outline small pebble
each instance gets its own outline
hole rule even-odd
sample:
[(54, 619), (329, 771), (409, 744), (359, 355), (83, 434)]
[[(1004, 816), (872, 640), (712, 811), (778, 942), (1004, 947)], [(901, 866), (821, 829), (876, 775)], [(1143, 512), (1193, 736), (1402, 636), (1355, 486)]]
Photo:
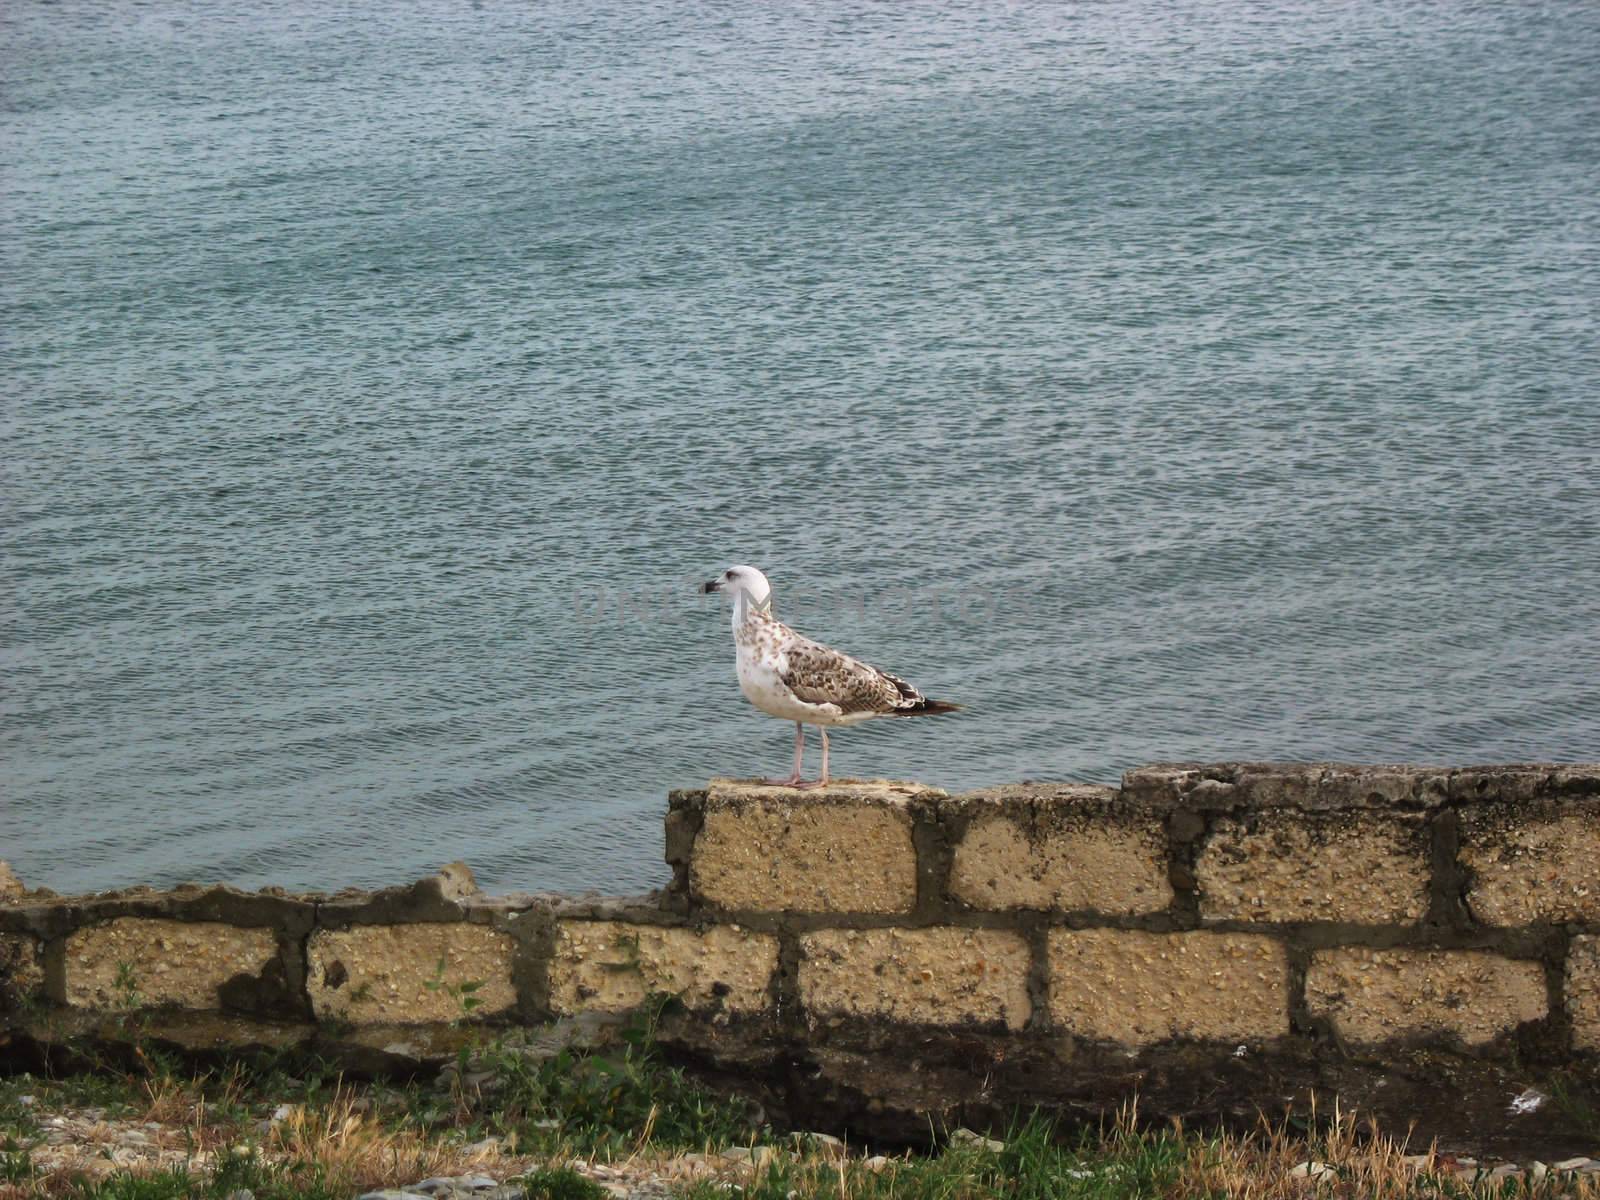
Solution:
[(1336, 1170), (1328, 1164), (1314, 1161), (1307, 1161), (1299, 1164), (1288, 1172), (1288, 1178), (1322, 1179), (1336, 1177)]
[(774, 1152), (771, 1147), (763, 1146), (737, 1147), (724, 1151), (722, 1157), (726, 1160), (739, 1163), (748, 1163), (757, 1170), (764, 1168), (773, 1160)]
[(970, 1146), (994, 1153), (999, 1153), (1005, 1149), (1005, 1142), (984, 1137), (969, 1129), (963, 1127), (957, 1129), (950, 1134), (949, 1141), (954, 1145)]

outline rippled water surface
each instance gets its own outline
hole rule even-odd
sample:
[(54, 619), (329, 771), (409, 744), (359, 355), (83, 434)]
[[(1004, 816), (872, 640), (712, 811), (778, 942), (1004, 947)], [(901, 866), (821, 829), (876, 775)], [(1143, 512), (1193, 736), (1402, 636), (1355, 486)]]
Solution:
[(3, 22), (4, 668), (1, 851), (26, 879), (68, 889), (195, 878), (310, 887), (397, 881), (462, 856), (491, 887), (620, 889), (661, 881), (659, 824), (668, 787), (784, 768), (792, 732), (739, 697), (725, 613), (689, 585), (736, 560), (769, 570), (780, 616), (969, 707), (960, 717), (870, 725), (835, 737), (834, 768), (963, 787), (1026, 777), (1109, 781), (1137, 762), (1197, 756), (1449, 761), (1600, 757), (1600, 254), (1600, 6), (1553, 4), (712, 4), (187, 5), (16, 1)]

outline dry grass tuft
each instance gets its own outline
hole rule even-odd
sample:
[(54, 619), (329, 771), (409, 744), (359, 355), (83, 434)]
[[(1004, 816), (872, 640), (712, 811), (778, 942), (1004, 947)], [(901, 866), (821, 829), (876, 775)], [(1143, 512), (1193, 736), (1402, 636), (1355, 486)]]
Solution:
[(326, 1103), (313, 1108), (297, 1105), (272, 1126), (262, 1151), (269, 1156), (319, 1167), (329, 1185), (357, 1192), (411, 1183), (426, 1177), (484, 1171), (509, 1173), (521, 1165), (492, 1150), (469, 1151), (413, 1128), (387, 1127), (363, 1111), (356, 1092), (340, 1085)]
[(1475, 1169), (1438, 1154), (1435, 1146), (1413, 1149), (1407, 1137), (1396, 1140), (1373, 1128), (1358, 1133), (1356, 1119), (1337, 1107), (1321, 1133), (1307, 1137), (1283, 1122), (1275, 1124), (1263, 1118), (1258, 1129), (1247, 1135), (1220, 1134), (1208, 1140), (1193, 1140), (1171, 1196), (1183, 1200), (1228, 1196), (1232, 1200), (1362, 1200), (1414, 1200), (1421, 1197), (1558, 1196), (1600, 1199), (1600, 1181), (1592, 1177), (1542, 1180), (1479, 1177)]

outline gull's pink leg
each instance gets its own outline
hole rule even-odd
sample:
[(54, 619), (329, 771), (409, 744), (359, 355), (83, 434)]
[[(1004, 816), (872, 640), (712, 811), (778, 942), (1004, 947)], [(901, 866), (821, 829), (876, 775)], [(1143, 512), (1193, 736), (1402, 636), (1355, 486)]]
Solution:
[[(803, 757), (804, 727), (802, 723), (796, 721), (795, 753), (793, 771), (790, 777), (785, 779), (767, 778), (763, 781), (768, 785), (795, 787), (802, 786), (801, 772)], [(826, 744), (826, 737), (824, 733), (824, 744)]]
[(829, 751), (829, 741), (826, 727), (820, 727), (822, 742), (822, 759), (821, 774), (818, 780), (807, 782), (798, 782), (792, 786), (808, 789), (825, 787), (829, 782), (829, 767), (828, 763)]

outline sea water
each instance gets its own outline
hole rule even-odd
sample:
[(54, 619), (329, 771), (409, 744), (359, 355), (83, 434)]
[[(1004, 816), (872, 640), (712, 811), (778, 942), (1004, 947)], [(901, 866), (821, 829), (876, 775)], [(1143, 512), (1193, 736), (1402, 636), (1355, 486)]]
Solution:
[(793, 731), (741, 699), (725, 611), (693, 585), (737, 561), (769, 572), (780, 617), (967, 709), (835, 735), (834, 771), (964, 788), (1026, 778), (1110, 782), (1135, 763), (1194, 758), (1476, 761), (1600, 758), (1600, 253), (1600, 7), (1592, 4), (714, 3), (189, 4), (14, 0), (0, 16), (3, 63), (4, 659), (0, 852), (27, 881), (70, 889), (189, 879), (315, 887), (396, 882), (464, 857), (489, 887), (623, 890), (658, 883), (664, 793), (714, 776), (786, 772)]

